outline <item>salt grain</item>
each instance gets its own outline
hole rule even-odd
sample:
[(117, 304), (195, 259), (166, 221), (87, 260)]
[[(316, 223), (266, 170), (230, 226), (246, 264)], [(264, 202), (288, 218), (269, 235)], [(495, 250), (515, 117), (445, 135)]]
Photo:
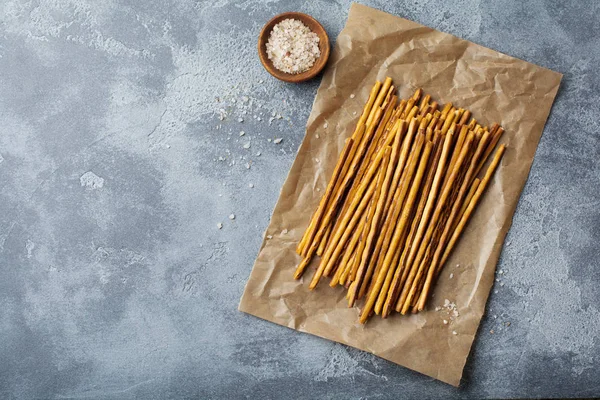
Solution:
[(234, 214), (230, 214), (229, 217), (230, 220), (234, 220), (235, 219), (235, 215)]
[(244, 136), (245, 134), (245, 132), (244, 131), (240, 131), (239, 136)]
[(249, 183), (249, 187), (252, 188), (254, 188), (254, 184), (253, 183)]
[(351, 99), (355, 98), (355, 94), (351, 94), (350, 97)]
[(297, 74), (305, 71), (312, 67), (317, 59), (320, 57), (319, 38), (317, 34), (313, 32), (305, 25), (301, 21), (293, 19), (285, 19), (274, 26), (270, 34), (266, 47), (268, 57), (276, 68), (281, 71), (292, 74)]
[(277, 138), (272, 141), (276, 144), (277, 144), (281, 143), (283, 139), (281, 138)]
[(217, 223), (217, 225), (218, 229), (222, 229), (223, 228), (223, 224), (221, 223)]
[(245, 149), (249, 149), (251, 146), (251, 144), (252, 143), (248, 142), (244, 144), (243, 147)]
[(282, 232), (282, 234), (287, 234), (288, 233), (288, 229), (283, 229)]

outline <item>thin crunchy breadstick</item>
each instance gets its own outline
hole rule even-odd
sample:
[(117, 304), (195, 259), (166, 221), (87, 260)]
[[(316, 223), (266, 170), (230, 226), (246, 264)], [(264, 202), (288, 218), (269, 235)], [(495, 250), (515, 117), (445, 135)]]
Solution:
[(452, 103), (450, 102), (446, 104), (445, 105), (441, 112), (441, 116), (440, 118), (441, 120), (445, 120), (453, 107)]
[[(371, 182), (371, 179), (377, 171), (384, 154), (384, 148), (379, 151), (374, 159), (371, 163), (361, 183), (357, 188), (353, 196), (347, 200), (348, 206), (347, 210), (341, 216), (338, 226), (334, 231), (331, 242), (322, 258), (321, 263), (318, 270), (318, 274), (315, 274), (315, 286), (324, 271), (327, 276), (329, 274), (345, 242), (340, 246), (340, 241), (352, 218), (355, 210), (363, 201), (369, 201), (362, 196)], [(390, 146), (389, 145), (396, 135), (390, 134), (386, 139), (386, 146)], [(336, 259), (331, 261), (332, 256)], [(362, 205), (363, 209), (366, 206)]]
[(407, 120), (406, 116), (408, 115), (413, 108), (414, 104), (414, 99), (410, 98), (407, 102), (405, 107), (400, 117), (402, 119), (403, 119)]
[[(476, 192), (469, 204), (450, 240), (447, 245), (440, 265), (443, 266), (457, 241), (480, 198), (488, 184), (505, 151), (505, 145), (500, 145), (492, 161), (480, 183)], [(435, 271), (432, 269), (427, 276), (419, 301), (419, 306), (425, 303), (429, 293), (434, 273), (439, 273), (439, 270)], [(418, 307), (422, 310), (424, 308)]]
[[(395, 270), (393, 266), (401, 267), (396, 264), (392, 264), (392, 267), (388, 269), (387, 273), (384, 277), (383, 283), (380, 289), (375, 306), (375, 313), (379, 315), (380, 314), (390, 286)], [(429, 158), (432, 150), (433, 144), (432, 142), (427, 142), (423, 151), (420, 162), (422, 163), (423, 170), (424, 172), (429, 164)], [(418, 195), (422, 195), (422, 191), (420, 187), (421, 180), (417, 181), (416, 177), (414, 182), (412, 184), (411, 192), (415, 190), (415, 201), (418, 200)], [(404, 228), (403, 236), (406, 238), (400, 240), (400, 249), (402, 249), (404, 243), (409, 234), (409, 229)], [(407, 219), (407, 227), (408, 225), (409, 219)], [(418, 207), (415, 215), (418, 213)]]
[(330, 286), (333, 287), (337, 286), (338, 283), (344, 284), (345, 282), (340, 281), (345, 272), (345, 270), (348, 266), (350, 259), (355, 253), (355, 249), (357, 245), (360, 238), (360, 233), (362, 232), (364, 221), (364, 217), (359, 223), (356, 229), (355, 233), (351, 238), (349, 243), (344, 251), (344, 255), (339, 263), (335, 273), (330, 282)]
[[(460, 219), (464, 213), (471, 199), (475, 193), (480, 182), (480, 178), (475, 178), (472, 183), (471, 187), (459, 212), (459, 221)], [(456, 227), (456, 224), (453, 229), (453, 231)]]
[(421, 97), (423, 93), (423, 90), (421, 88), (417, 88), (415, 91), (415, 92), (412, 97), (413, 100), (414, 98), (415, 103), (418, 102)]
[[(403, 189), (406, 193), (407, 188), (403, 188), (400, 183), (403, 179), (406, 165), (408, 165), (414, 154), (413, 147), (413, 138), (415, 134), (418, 120), (414, 119), (411, 122), (406, 135), (403, 140), (400, 156), (394, 175), (384, 210), (384, 215), (392, 215), (391, 219), (387, 218), (383, 225), (375, 246), (372, 259), (374, 262), (376, 272), (381, 263), (383, 255), (381, 251), (388, 246), (391, 239), (392, 231), (389, 227), (391, 221), (395, 222), (400, 212), (400, 209), (394, 209), (391, 204), (400, 197)], [(361, 287), (358, 298), (362, 298), (366, 291), (367, 287)], [(371, 279), (372, 270), (370, 266), (365, 279), (367, 282)]]
[(441, 265), (445, 265), (444, 264), (452, 250), (458, 238), (462, 232), (468, 220), (490, 180), (504, 153), (506, 146), (503, 144), (500, 145), (485, 174), (478, 186), (474, 196), (473, 196), (461, 218), (457, 227), (454, 231), (452, 236), (446, 247), (442, 260)]
[[(463, 200), (469, 188), (472, 174), (474, 173), (479, 160), (485, 149), (489, 136), (489, 132), (485, 132), (482, 139), (478, 144), (473, 156), (470, 161), (469, 165), (454, 201), (452, 205), (451, 210), (445, 224), (440, 227), (442, 231), (440, 238), (438, 240), (436, 245), (431, 247), (433, 255), (431, 263), (426, 269), (435, 271), (436, 270), (446, 243), (450, 234), (451, 229), (462, 205)], [(416, 293), (416, 287), (413, 287), (410, 292), (408, 298), (412, 300)], [(423, 302), (419, 301), (419, 309), (423, 309), (425, 298)]]
[(428, 107), (429, 107), (429, 103), (431, 99), (431, 97), (428, 93), (427, 95), (425, 95), (421, 101), (419, 109), (422, 111)]
[(442, 190), (440, 197), (437, 203), (427, 230), (416, 257), (412, 265), (407, 265), (408, 275), (405, 282), (400, 282), (403, 288), (396, 306), (396, 311), (402, 312), (402, 310), (407, 298), (414, 279), (432, 235), (448, 198), (454, 182), (459, 173), (464, 160), (465, 159), (473, 141), (474, 137), (474, 133), (469, 133), (467, 139), (461, 149), (461, 152), (451, 172), (449, 180)]
[(370, 228), (365, 243), (365, 247), (360, 255), (360, 262), (355, 279), (349, 289), (348, 295), (349, 307), (353, 306), (356, 299), (357, 289), (361, 284), (365, 270), (370, 258), (375, 236), (378, 232), (378, 228), (383, 211), (387, 192), (396, 160), (394, 160), (394, 150), (392, 150), (392, 156), (387, 157), (387, 161), (385, 169), (385, 173), (379, 173), (384, 178), (380, 185), (378, 181), (378, 191), (373, 201), (377, 198), (377, 202), (374, 205), (375, 210), (370, 221)]
[(330, 223), (327, 227), (324, 235), (318, 246), (316, 254), (320, 257), (323, 253), (330, 236), (331, 232), (334, 226)]
[(340, 176), (344, 164), (350, 151), (352, 148), (354, 143), (352, 139), (348, 139), (346, 142), (334, 169), (331, 179), (330, 179), (325, 192), (315, 213), (315, 217), (313, 219), (315, 222), (312, 228), (309, 225), (308, 234), (305, 243), (305, 248), (310, 247), (313, 241), (318, 227), (326, 210), (326, 206), (334, 195), (334, 190), (336, 183)]
[[(346, 214), (349, 206), (350, 206), (350, 201), (359, 188), (364, 188), (363, 182), (358, 183), (355, 177), (363, 167), (363, 159), (375, 131), (375, 123), (373, 122), (366, 132), (360, 143), (348, 170), (346, 177), (350, 177), (353, 181), (350, 187), (349, 193), (346, 196), (340, 212), (339, 217), (333, 227), (332, 240), (338, 236), (338, 232), (340, 228), (340, 222)], [(321, 262), (322, 263), (328, 259), (328, 252), (326, 251)], [(382, 111), (380, 108), (376, 113), (376, 118), (380, 118)], [(345, 193), (339, 190), (336, 194)], [(328, 269), (326, 275), (328, 275), (331, 269)]]
[[(425, 149), (422, 156), (418, 157), (421, 152), (421, 148), (425, 138), (421, 135), (417, 138), (415, 153), (418, 155), (413, 158), (415, 162), (410, 165), (406, 177), (408, 182), (412, 181), (412, 177), (414, 174), (414, 180), (404, 206), (399, 220), (394, 230), (394, 234), (382, 266), (380, 270), (373, 290), (368, 297), (366, 304), (361, 313), (359, 322), (364, 323), (368, 320), (369, 315), (372, 310), (388, 270), (393, 259), (401, 238), (408, 223), (409, 216), (416, 199), (421, 180), (424, 174), (432, 144), (430, 142), (425, 145)], [(418, 165), (418, 169), (416, 164), (419, 158)]]
[[(371, 204), (366, 216), (366, 221), (361, 242), (359, 242), (359, 246), (356, 255), (357, 258), (351, 275), (351, 282), (355, 279), (358, 268), (363, 258), (363, 254), (372, 224), (371, 223), (374, 219), (375, 214), (377, 207), (377, 205), (380, 201), (379, 197), (381, 196), (385, 178), (388, 177), (386, 173), (389, 163), (391, 151), (391, 147), (387, 146), (384, 150), (384, 156), (381, 163), (381, 167), (378, 173), (375, 193), (371, 199)], [(376, 231), (376, 223), (374, 228)]]
[(498, 127), (493, 136), (482, 158), (481, 159), (476, 171), (475, 176), (479, 173), (481, 169), (484, 165), (487, 159), (491, 153), (494, 149), (500, 138), (504, 132), (504, 130), (502, 127)]
[(317, 250), (318, 244), (325, 232), (325, 228), (331, 221), (338, 206), (342, 199), (342, 194), (347, 189), (352, 178), (348, 175), (344, 180), (341, 187), (343, 190), (335, 196), (332, 203), (332, 207), (326, 211), (322, 217), (323, 222), (322, 227), (318, 230), (312, 243), (309, 247), (307, 254), (295, 271), (294, 278), (299, 279), (303, 274), (306, 268)]
[(471, 116), (471, 112), (469, 110), (465, 110), (460, 119), (458, 122), (458, 124), (462, 125), (466, 125), (468, 121)]
[(368, 117), (365, 123), (368, 127), (372, 123), (375, 115), (376, 110), (380, 107), (388, 93), (391, 87), (392, 80), (390, 77), (386, 77), (382, 87), (375, 101)]
[[(340, 177), (335, 184), (332, 199), (344, 194), (340, 190), (340, 188), (353, 163), (354, 158), (359, 144), (365, 132), (365, 125), (359, 125), (351, 138), (354, 142), (346, 159), (343, 165)], [(297, 249), (304, 258), (306, 256), (309, 246), (306, 245), (308, 237), (312, 230), (316, 231), (319, 227), (315, 225), (316, 210), (309, 225), (309, 229), (307, 229)], [(325, 209), (328, 210), (331, 208), (331, 199), (326, 205)]]
[(430, 197), (431, 190), (435, 187), (434, 183), (434, 179), (438, 170), (444, 147), (442, 142), (442, 138), (439, 134), (437, 130), (434, 142), (433, 156), (428, 167), (428, 172), (419, 203), (406, 244), (399, 261), (398, 267), (394, 274), (383, 304), (382, 316), (385, 318), (389, 315), (392, 309), (398, 293), (398, 286), (403, 267), (410, 251), (414, 246), (418, 246), (417, 232), (418, 228), (421, 224), (421, 220), (429, 217), (430, 209), (425, 212), (427, 203)]
[[(367, 271), (365, 281), (359, 292), (359, 298), (361, 298), (366, 294), (372, 292), (381, 267), (384, 265), (387, 254), (385, 249), (389, 250), (395, 232), (395, 228), (403, 210), (404, 201), (409, 191), (410, 183), (419, 160), (420, 152), (423, 146), (424, 139), (424, 135), (418, 135), (414, 145), (411, 149), (411, 152), (401, 177), (400, 184), (392, 195), (393, 202), (387, 215), (390, 216), (384, 220), (384, 224), (378, 239), (376, 245), (371, 264)], [(366, 282), (370, 282), (368, 286)]]

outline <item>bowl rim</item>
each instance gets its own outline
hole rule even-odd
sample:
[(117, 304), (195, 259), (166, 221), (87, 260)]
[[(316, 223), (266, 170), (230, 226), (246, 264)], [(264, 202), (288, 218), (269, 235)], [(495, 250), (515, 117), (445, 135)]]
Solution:
[[(282, 81), (290, 83), (296, 83), (306, 81), (313, 78), (321, 72), (327, 63), (330, 53), (330, 44), (328, 34), (322, 25), (313, 17), (304, 13), (291, 11), (278, 14), (271, 18), (262, 28), (259, 35), (257, 48), (260, 60), (264, 68), (274, 77)], [(321, 53), (320, 57), (316, 60), (314, 65), (306, 71), (298, 74), (290, 74), (276, 69), (267, 55), (265, 47), (268, 40), (268, 36), (274, 25), (287, 18), (298, 19), (304, 23), (308, 19), (317, 29), (310, 29), (318, 35), (320, 39), (319, 46)]]

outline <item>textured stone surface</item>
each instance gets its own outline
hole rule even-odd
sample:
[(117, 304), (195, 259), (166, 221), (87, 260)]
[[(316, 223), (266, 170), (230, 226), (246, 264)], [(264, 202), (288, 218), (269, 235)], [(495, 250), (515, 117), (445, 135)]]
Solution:
[[(600, 396), (600, 295), (596, 285), (600, 278), (600, 125), (598, 121), (600, 6), (597, 2), (530, 1), (501, 4), (475, 0), (400, 2), (366, 1), (370, 5), (566, 74), (500, 260), (500, 274), (459, 390), (364, 353), (240, 314), (236, 307), (281, 186), (301, 140), (319, 80), (294, 86), (275, 81), (262, 70), (255, 53), (255, 40), (264, 21), (285, 10), (302, 10), (317, 17), (335, 39), (347, 16), (349, 1), (176, 1), (88, 0), (4, 1), (0, 4), (0, 389), (0, 398), (165, 398), (174, 397), (229, 398), (471, 398), (544, 396)], [(268, 140), (284, 138), (278, 145)]]

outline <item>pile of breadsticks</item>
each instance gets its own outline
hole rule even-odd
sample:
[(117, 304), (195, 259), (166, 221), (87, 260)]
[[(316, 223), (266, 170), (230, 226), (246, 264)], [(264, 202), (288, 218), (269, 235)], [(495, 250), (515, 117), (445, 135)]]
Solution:
[(352, 136), (346, 142), (325, 192), (296, 250), (303, 258), (295, 273), (295, 278), (300, 279), (315, 254), (322, 257), (309, 286), (313, 290), (323, 275), (331, 277), (330, 286), (344, 285), (347, 289), (348, 306), (352, 307), (358, 299), (366, 299), (360, 314), (360, 322), (365, 323), (373, 312), (385, 318), (394, 310), (403, 314), (423, 310), (432, 287), (499, 163), (505, 149), (504, 144), (498, 147), (482, 177), (477, 176), (496, 146), (503, 132), (499, 125), (480, 126), (469, 111), (447, 104), (439, 111), (437, 103), (419, 89), (407, 100), (398, 100), (391, 78), (387, 78), (383, 84), (378, 81), (373, 88)]

